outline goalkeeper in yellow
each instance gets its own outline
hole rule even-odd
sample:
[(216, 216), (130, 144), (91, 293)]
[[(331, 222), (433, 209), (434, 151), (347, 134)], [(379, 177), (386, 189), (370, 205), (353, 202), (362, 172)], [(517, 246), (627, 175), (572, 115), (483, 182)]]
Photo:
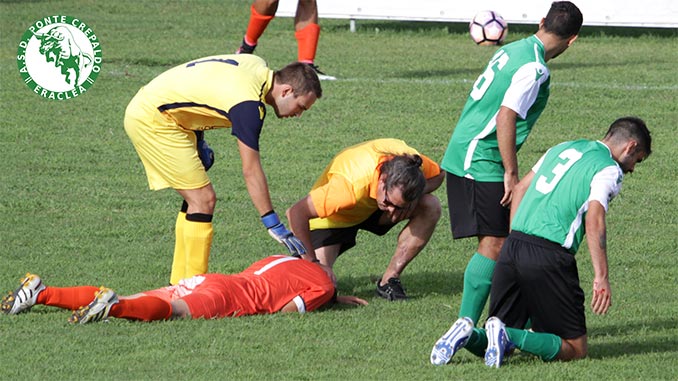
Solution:
[(144, 166), (151, 191), (173, 187), (185, 200), (176, 220), (176, 237), (170, 283), (175, 285), (182, 279), (207, 272), (213, 232), (212, 220), (216, 201), (216, 194), (206, 172), (214, 161), (214, 154), (202, 137), (205, 130), (228, 128), (237, 141), (244, 179), (251, 199), (269, 233), (279, 242), (285, 244), (290, 253), (308, 260), (315, 260), (314, 252), (307, 254), (303, 245), (281, 222), (272, 205), (266, 178), (260, 161), (259, 138), (266, 113), (265, 104), (271, 106), (278, 118), (299, 116), (311, 107), (322, 94), (320, 83), (314, 69), (302, 63), (293, 63), (277, 71), (269, 69), (263, 59), (252, 55), (221, 55), (201, 58), (175, 67), (161, 74), (139, 90), (126, 108), (124, 126)]

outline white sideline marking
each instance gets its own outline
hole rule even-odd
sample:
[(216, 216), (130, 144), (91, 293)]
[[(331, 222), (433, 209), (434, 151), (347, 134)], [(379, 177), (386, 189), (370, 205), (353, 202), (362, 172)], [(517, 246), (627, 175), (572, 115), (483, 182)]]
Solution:
[[(552, 82), (551, 85), (556, 87), (563, 86), (561, 87), (600, 89), (618, 90), (655, 91), (667, 91), (678, 90), (678, 85), (668, 85), (664, 86), (646, 85), (638, 84), (634, 85), (614, 84), (592, 83), (568, 82)], [(428, 84), (438, 85), (461, 84), (471, 84), (476, 80), (464, 79), (425, 79), (403, 78), (382, 78), (378, 79), (372, 78), (344, 78), (338, 77), (336, 81), (339, 82), (386, 83), (405, 83)]]

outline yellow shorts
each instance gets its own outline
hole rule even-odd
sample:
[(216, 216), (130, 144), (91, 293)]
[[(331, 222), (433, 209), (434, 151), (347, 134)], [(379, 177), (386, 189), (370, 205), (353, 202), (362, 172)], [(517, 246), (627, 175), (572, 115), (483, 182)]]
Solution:
[(210, 181), (199, 158), (196, 146), (196, 137), (194, 132), (183, 128), (177, 125), (174, 120), (155, 109), (143, 105), (139, 98), (141, 94), (137, 94), (127, 107), (124, 120), (124, 127), (135, 148), (144, 166), (148, 181), (150, 190), (158, 190), (166, 188), (181, 189), (197, 189), (208, 185)]

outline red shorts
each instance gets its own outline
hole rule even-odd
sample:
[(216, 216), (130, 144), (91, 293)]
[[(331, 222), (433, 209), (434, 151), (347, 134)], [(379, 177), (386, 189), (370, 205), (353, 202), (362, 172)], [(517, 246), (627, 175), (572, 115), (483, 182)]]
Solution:
[(215, 274), (204, 274), (181, 280), (178, 284), (150, 291), (144, 292), (143, 295), (154, 296), (169, 302), (181, 299), (187, 304), (192, 318), (203, 318), (208, 319), (226, 317), (233, 317), (251, 314), (245, 306), (239, 305), (233, 296), (235, 291), (242, 282), (237, 276), (214, 273)]

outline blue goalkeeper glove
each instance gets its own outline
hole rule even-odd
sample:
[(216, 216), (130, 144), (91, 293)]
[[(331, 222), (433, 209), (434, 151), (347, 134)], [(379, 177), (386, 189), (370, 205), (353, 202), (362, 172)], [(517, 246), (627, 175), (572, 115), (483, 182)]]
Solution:
[(306, 249), (301, 241), (296, 237), (283, 225), (278, 216), (274, 211), (272, 211), (261, 217), (261, 221), (268, 230), (268, 232), (276, 241), (285, 245), (292, 256), (300, 256), (307, 253)]
[(197, 149), (199, 157), (206, 171), (208, 171), (214, 163), (215, 159), (213, 150), (209, 147), (207, 143), (204, 139), (204, 131), (195, 131), (197, 139)]

